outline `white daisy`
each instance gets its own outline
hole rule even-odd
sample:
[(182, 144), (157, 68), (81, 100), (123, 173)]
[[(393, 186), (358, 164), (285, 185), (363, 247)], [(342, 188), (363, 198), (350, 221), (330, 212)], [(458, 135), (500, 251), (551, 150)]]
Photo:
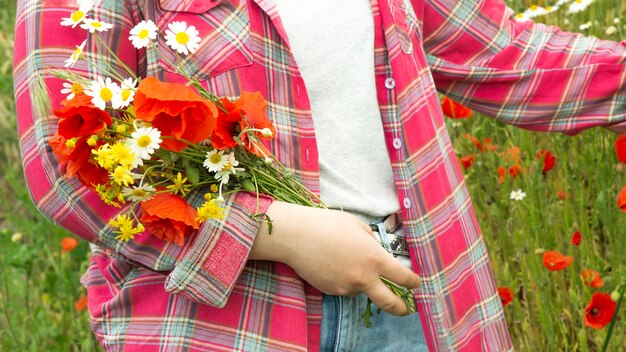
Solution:
[(532, 5), (524, 12), (529, 19), (535, 18), (547, 14), (548, 12), (545, 8), (537, 5)]
[(570, 14), (580, 12), (585, 10), (593, 1), (594, 0), (575, 0), (570, 4), (567, 12)]
[(135, 48), (140, 49), (146, 47), (150, 41), (156, 39), (158, 30), (158, 28), (153, 21), (149, 20), (143, 20), (131, 29), (129, 39), (132, 43)]
[(156, 150), (160, 148), (160, 142), (162, 144), (161, 133), (158, 129), (151, 127), (140, 127), (131, 133), (131, 137), (128, 141), (128, 145), (132, 152), (144, 160), (150, 159), (151, 155)]
[(530, 19), (525, 12), (523, 13), (519, 12), (521, 13), (517, 13), (514, 17), (515, 20), (519, 22), (524, 22), (530, 20)]
[(560, 6), (555, 5), (553, 6), (549, 6), (549, 5), (545, 7), (545, 9), (547, 12), (547, 14), (550, 14), (556, 12), (558, 9), (559, 11)]
[(115, 92), (111, 102), (114, 109), (118, 109), (125, 108), (133, 101), (136, 91), (137, 81), (130, 78), (128, 78), (123, 81)]
[(77, 45), (75, 50), (70, 57), (70, 58), (65, 61), (65, 67), (72, 67), (78, 60), (81, 56), (83, 52), (85, 46), (88, 40), (84, 40), (79, 47)]
[(66, 98), (68, 100), (72, 100), (75, 96), (83, 93), (86, 88), (85, 86), (77, 82), (72, 83), (64, 82), (63, 85), (63, 89), (61, 89), (60, 93), (63, 94), (68, 94)]
[(108, 31), (109, 29), (113, 28), (113, 25), (108, 23), (103, 22), (98, 20), (90, 19), (84, 19), (83, 22), (84, 22), (80, 27), (83, 29), (87, 30), (91, 33), (93, 33), (97, 31), (100, 32)]
[(203, 164), (208, 170), (210, 172), (217, 172), (222, 171), (228, 162), (228, 158), (223, 154), (225, 153), (221, 150), (214, 149), (208, 152), (207, 152), (205, 160)]
[(148, 184), (145, 184), (140, 186), (126, 187), (122, 188), (122, 195), (128, 200), (135, 202), (139, 202), (151, 199), (154, 195), (156, 191), (154, 187)]
[(91, 101), (94, 105), (102, 110), (104, 110), (107, 104), (113, 99), (114, 93), (120, 87), (108, 77), (104, 81), (102, 77), (98, 77), (94, 82), (93, 80), (89, 89), (84, 93), (92, 97)]
[(243, 171), (246, 170), (242, 168), (238, 168), (239, 162), (235, 159), (234, 152), (232, 152), (226, 156), (227, 161), (226, 165), (224, 165), (223, 169), (215, 174), (215, 178), (223, 184), (227, 184), (229, 182), (229, 178), (231, 174), (235, 174), (239, 171)]
[(174, 50), (186, 55), (189, 53), (194, 53), (199, 46), (200, 38), (198, 35), (199, 33), (194, 26), (187, 26), (186, 22), (176, 21), (169, 24), (165, 34), (166, 44)]
[(609, 36), (616, 34), (618, 31), (618, 29), (614, 26), (610, 26), (605, 30), (605, 34)]
[(591, 28), (592, 24), (592, 23), (593, 22), (589, 21), (585, 23), (584, 23), (580, 25), (579, 24), (579, 29), (582, 30), (586, 30), (590, 28)]
[(520, 189), (516, 190), (518, 191), (512, 191), (510, 195), (510, 199), (513, 200), (519, 201), (523, 200), (526, 196), (526, 193), (524, 192)]
[(91, 9), (94, 5), (94, 1), (88, 0), (78, 0), (79, 8), (77, 11), (71, 13), (70, 18), (62, 18), (61, 25), (64, 26), (72, 26), (72, 28), (76, 27), (79, 24), (84, 20), (86, 15)]

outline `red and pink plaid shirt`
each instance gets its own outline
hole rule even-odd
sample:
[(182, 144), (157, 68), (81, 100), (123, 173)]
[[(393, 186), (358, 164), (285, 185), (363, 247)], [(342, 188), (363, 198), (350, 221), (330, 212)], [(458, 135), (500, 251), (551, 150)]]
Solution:
[[(371, 0), (375, 26), (375, 69), (378, 100), (414, 266), (424, 280), (415, 297), (431, 351), (502, 351), (513, 350), (486, 251), (464, 181), (445, 126), (436, 89), (463, 103), (498, 120), (528, 129), (572, 134), (595, 125), (625, 132), (626, 90), (626, 51), (624, 45), (562, 32), (556, 28), (511, 20), (512, 12), (499, 0)], [(47, 69), (60, 67), (87, 35), (81, 28), (60, 27), (59, 22), (78, 6), (71, 0), (20, 0), (16, 27), (15, 50), (15, 91), (24, 169), (34, 202), (53, 221), (94, 244), (92, 262), (83, 280), (88, 288), (90, 316), (96, 336), (106, 350), (125, 351), (231, 350), (252, 351), (301, 351), (318, 349), (321, 294), (301, 280), (292, 269), (280, 263), (246, 260), (259, 225), (248, 216), (257, 209), (254, 196), (244, 193), (227, 199), (228, 211), (224, 223), (207, 223), (181, 246), (161, 241), (147, 233), (128, 243), (118, 241), (106, 222), (120, 210), (105, 206), (93, 192), (61, 174), (47, 142), (56, 129), (55, 119), (35, 112), (32, 95), (38, 74), (46, 78), (53, 104), (59, 105), (62, 81), (51, 77)], [(316, 139), (307, 92), (272, 0), (102, 0), (93, 10), (95, 16), (116, 26), (102, 36), (121, 59), (143, 76), (149, 75), (172, 81), (185, 81), (166, 63), (177, 57), (160, 36), (157, 49), (135, 50), (128, 39), (130, 29), (143, 19), (152, 19), (162, 30), (171, 21), (184, 21), (198, 29), (203, 42), (195, 55), (182, 59), (181, 67), (218, 95), (235, 98), (243, 91), (260, 91), (269, 103), (267, 112), (279, 131), (270, 146), (273, 153), (310, 189), (319, 191)], [(104, 51), (95, 56), (95, 42), (90, 40), (87, 57), (102, 64), (111, 62)], [(75, 71), (92, 76), (97, 73), (84, 62), (77, 63)], [(272, 199), (261, 198), (260, 211), (266, 209)]]

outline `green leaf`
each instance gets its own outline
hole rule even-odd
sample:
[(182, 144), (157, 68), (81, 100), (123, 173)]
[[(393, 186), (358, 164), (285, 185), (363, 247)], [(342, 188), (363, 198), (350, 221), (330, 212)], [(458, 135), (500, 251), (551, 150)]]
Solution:
[(200, 176), (199, 178), (200, 171), (197, 167), (192, 164), (188, 164), (185, 168), (188, 180), (191, 184), (195, 185), (199, 183), (200, 181)]

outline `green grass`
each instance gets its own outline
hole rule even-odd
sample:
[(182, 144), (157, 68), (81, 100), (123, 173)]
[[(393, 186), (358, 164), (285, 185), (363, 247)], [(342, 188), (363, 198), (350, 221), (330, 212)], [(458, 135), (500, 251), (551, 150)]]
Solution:
[[(610, 292), (621, 283), (626, 284), (624, 272), (626, 216), (617, 209), (615, 199), (626, 182), (626, 167), (619, 165), (613, 150), (614, 134), (598, 128), (586, 131), (575, 137), (530, 132), (503, 125), (483, 116), (460, 121), (447, 121), (458, 156), (476, 153), (476, 162), (464, 173), (489, 252), (498, 285), (511, 287), (517, 293), (514, 301), (504, 309), (517, 351), (599, 351), (607, 331), (583, 327), (583, 311), (593, 291), (582, 284), (579, 275), (581, 268), (589, 267), (601, 272), (607, 284), (601, 291)], [(88, 245), (83, 241), (72, 252), (61, 252), (60, 240), (69, 233), (54, 227), (40, 215), (29, 199), (20, 166), (11, 82), (12, 30), (15, 2), (11, 0), (0, 0), (0, 170), (4, 171), (0, 183), (0, 349), (10, 351), (92, 351), (98, 348), (90, 329), (87, 312), (74, 310), (74, 302), (85, 293), (79, 281), (88, 261)], [(615, 40), (625, 37), (623, 23), (614, 24), (613, 20), (626, 13), (626, 3), (619, 0), (600, 0), (583, 14), (566, 15), (564, 8), (543, 21), (576, 32), (580, 24), (592, 21), (592, 26), (586, 33)], [(519, 147), (525, 172), (515, 179), (508, 177), (502, 185), (498, 181), (497, 167), (509, 166), (497, 152), (481, 153), (463, 136), (465, 132), (482, 139), (490, 137), (500, 152), (511, 146)], [(558, 250), (575, 258), (572, 266), (564, 271), (552, 273), (545, 269), (536, 249)], [(540, 149), (550, 150), (558, 159), (555, 168), (544, 175), (535, 156)], [(626, 350), (626, 330), (621, 319), (616, 328), (609, 351)], [(513, 189), (521, 189), (528, 194), (522, 202), (511, 201), (508, 196)], [(570, 235), (577, 229), (581, 231), (584, 242), (578, 247), (570, 245)], [(531, 2), (516, 0), (507, 3), (516, 10), (523, 10)], [(571, 193), (571, 198), (560, 200), (555, 196), (558, 189)], [(611, 24), (617, 27), (618, 33), (608, 36), (604, 33)], [(21, 239), (12, 242), (15, 233), (21, 233)], [(538, 5), (551, 4), (545, 0)]]

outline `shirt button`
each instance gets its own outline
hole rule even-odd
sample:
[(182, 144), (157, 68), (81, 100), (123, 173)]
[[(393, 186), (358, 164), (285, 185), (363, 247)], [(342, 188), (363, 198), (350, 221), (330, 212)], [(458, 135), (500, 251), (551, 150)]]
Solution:
[(409, 198), (404, 198), (403, 203), (404, 207), (407, 209), (411, 207), (411, 202)]
[(402, 147), (402, 143), (400, 139), (398, 138), (394, 138), (393, 141), (393, 145), (395, 149), (400, 149)]
[(396, 85), (396, 83), (394, 79), (392, 78), (387, 78), (385, 81), (385, 87), (388, 89), (393, 89)]

